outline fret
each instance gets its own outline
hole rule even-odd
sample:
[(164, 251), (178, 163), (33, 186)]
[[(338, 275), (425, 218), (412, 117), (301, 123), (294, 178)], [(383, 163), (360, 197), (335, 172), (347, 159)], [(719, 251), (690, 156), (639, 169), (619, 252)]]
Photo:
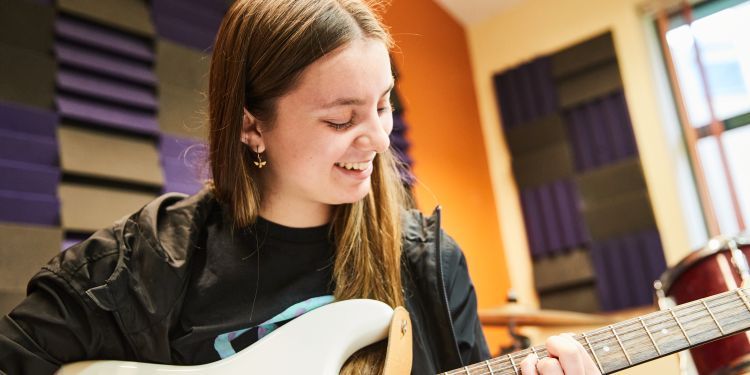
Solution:
[(594, 358), (597, 365), (598, 366), (601, 373), (604, 374), (605, 372), (595, 351), (595, 349), (592, 345), (585, 333), (581, 334), (589, 348), (590, 351)]
[(688, 334), (685, 330), (682, 324), (677, 317), (673, 309), (669, 308), (668, 310), (677, 324), (681, 331), (685, 337), (688, 343), (688, 344), (692, 346), (693, 344)]
[(649, 338), (654, 346), (657, 353), (660, 357), (662, 355), (661, 351), (658, 345), (654, 339), (650, 331), (646, 325), (642, 317), (639, 317), (638, 319), (646, 332), (647, 333)]
[[(612, 325), (575, 337), (586, 349), (602, 374), (620, 370), (705, 342), (750, 328), (750, 295), (745, 294), (745, 289), (736, 289), (713, 296), (698, 300)], [(489, 375), (521, 375), (521, 369), (515, 358), (532, 354), (540, 359), (549, 355), (546, 346), (533, 346), (523, 351), (507, 355), (507, 359), (502, 357), (459, 368), (443, 374), (466, 375), (478, 374)], [(649, 343), (653, 346), (653, 350), (649, 347)], [(617, 351), (618, 346), (623, 353)]]
[(704, 299), (701, 302), (706, 310), (710, 315), (713, 320), (717, 326), (722, 335), (726, 334), (722, 326), (716, 318), (714, 314), (711, 310)]
[(743, 293), (743, 289), (736, 289), (736, 291), (739, 296), (744, 303), (749, 312), (750, 312), (750, 300), (749, 302), (744, 292)]
[(494, 372), (491, 365), (490, 360), (489, 360), (484, 361), (484, 362), (486, 366), (489, 371), (490, 375), (494, 375)]
[(627, 360), (629, 365), (632, 365), (633, 363), (622, 342), (618, 334), (617, 334), (613, 325), (609, 325), (609, 327), (622, 350)]
[(509, 354), (508, 356), (510, 360), (510, 362), (513, 368), (515, 374), (517, 375), (519, 374), (519, 370), (516, 365), (512, 355)]

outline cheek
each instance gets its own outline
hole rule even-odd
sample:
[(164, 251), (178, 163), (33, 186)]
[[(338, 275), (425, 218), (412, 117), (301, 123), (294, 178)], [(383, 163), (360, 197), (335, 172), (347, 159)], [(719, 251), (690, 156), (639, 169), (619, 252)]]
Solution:
[(384, 131), (387, 135), (390, 135), (393, 129), (393, 116), (390, 112), (382, 117), (381, 124), (382, 127)]

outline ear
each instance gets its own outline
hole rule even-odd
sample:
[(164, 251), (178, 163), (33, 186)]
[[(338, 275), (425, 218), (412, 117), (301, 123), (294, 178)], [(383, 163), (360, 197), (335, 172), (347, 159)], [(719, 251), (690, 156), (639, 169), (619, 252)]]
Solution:
[(256, 118), (245, 108), (243, 108), (242, 126), (241, 135), (241, 142), (250, 147), (252, 151), (261, 153), (265, 151), (265, 146), (263, 136), (260, 125), (260, 121)]

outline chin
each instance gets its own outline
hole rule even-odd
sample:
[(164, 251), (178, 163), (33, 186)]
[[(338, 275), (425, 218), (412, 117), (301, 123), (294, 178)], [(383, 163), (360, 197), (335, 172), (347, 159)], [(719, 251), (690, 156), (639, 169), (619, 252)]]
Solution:
[(347, 191), (346, 193), (338, 194), (334, 199), (335, 202), (330, 203), (333, 204), (348, 204), (357, 202), (363, 199), (369, 194), (371, 190), (368, 183), (367, 188), (353, 190), (351, 191)]

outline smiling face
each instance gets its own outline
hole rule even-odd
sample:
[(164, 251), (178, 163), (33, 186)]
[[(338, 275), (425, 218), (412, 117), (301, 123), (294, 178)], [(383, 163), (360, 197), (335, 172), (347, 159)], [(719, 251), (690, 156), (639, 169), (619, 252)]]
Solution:
[(331, 205), (355, 202), (365, 197), (370, 190), (374, 158), (389, 147), (389, 135), (393, 127), (392, 113), (389, 99), (393, 81), (388, 52), (383, 42), (372, 39), (357, 39), (320, 58), (305, 69), (295, 87), (277, 100), (273, 124), (258, 123), (254, 131), (251, 125), (243, 135), (249, 135), (248, 145), (263, 152), (268, 164), (260, 173), (262, 191), (261, 214), (268, 219), (284, 214), (324, 216), (327, 222)]

